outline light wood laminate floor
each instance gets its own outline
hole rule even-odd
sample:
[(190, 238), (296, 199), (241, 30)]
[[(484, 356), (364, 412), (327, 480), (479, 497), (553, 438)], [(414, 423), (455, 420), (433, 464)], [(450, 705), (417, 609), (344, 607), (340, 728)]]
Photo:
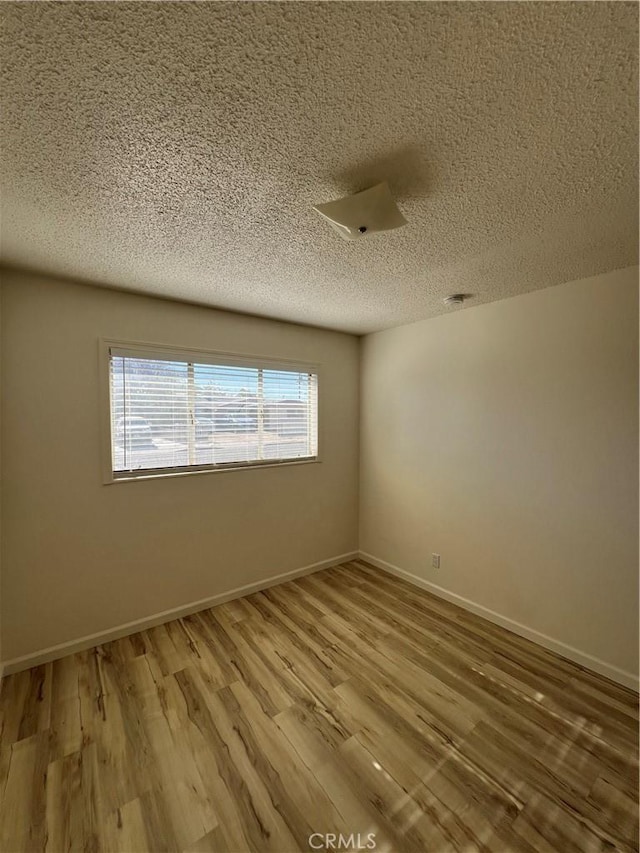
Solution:
[(502, 629), (361, 562), (351, 562), (6, 678), (1, 694), (0, 843), (1, 851), (235, 851), (306, 851), (323, 842), (316, 833), (350, 836), (364, 848), (373, 832), (377, 851), (561, 851), (638, 850), (638, 718), (637, 695)]

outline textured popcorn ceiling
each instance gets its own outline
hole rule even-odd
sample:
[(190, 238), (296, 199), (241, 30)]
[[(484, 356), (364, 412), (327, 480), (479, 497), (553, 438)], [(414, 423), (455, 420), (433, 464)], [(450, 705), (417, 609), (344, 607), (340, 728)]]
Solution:
[[(5, 263), (107, 285), (361, 333), (443, 313), (442, 297), (451, 292), (473, 293), (472, 305), (637, 263), (637, 5), (622, 3), (87, 3), (3, 3), (3, 238)], [(352, 243), (341, 240), (311, 207), (387, 179), (409, 226)]]

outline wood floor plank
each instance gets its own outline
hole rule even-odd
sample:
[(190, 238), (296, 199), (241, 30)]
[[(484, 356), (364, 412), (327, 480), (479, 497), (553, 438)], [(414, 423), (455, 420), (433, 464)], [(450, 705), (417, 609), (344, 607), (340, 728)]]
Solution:
[(634, 848), (638, 846), (638, 823), (637, 818), (638, 802), (619, 789), (605, 778), (598, 778), (594, 784), (587, 798), (598, 807), (606, 816), (608, 825), (618, 826), (621, 836), (627, 840)]
[(0, 850), (6, 851), (21, 850), (44, 850), (46, 834), (46, 807), (47, 757), (48, 744), (46, 732), (39, 732), (29, 737), (18, 740), (13, 744), (5, 789), (0, 809)]
[(5, 745), (14, 743), (20, 739), (20, 732), (22, 725), (22, 718), (29, 693), (30, 685), (32, 681), (31, 670), (8, 675), (3, 681), (2, 688), (0, 692), (0, 730), (1, 742)]
[(218, 694), (234, 719), (245, 745), (255, 758), (255, 765), (272, 797), (278, 800), (283, 819), (302, 848), (316, 827), (322, 823), (347, 832), (348, 828), (343, 822), (340, 812), (334, 806), (305, 764), (298, 761), (295, 750), (287, 748), (276, 722), (266, 716), (244, 683), (238, 682)]
[(271, 851), (296, 850), (297, 846), (295, 840), (272, 799), (252, 759), (247, 746), (220, 698), (214, 693), (205, 693), (195, 670), (184, 669), (174, 675), (185, 699), (190, 719), (215, 747), (215, 754), (218, 770), (239, 809), (253, 849)]
[(598, 850), (638, 851), (638, 696), (628, 689), (361, 561), (353, 561), (5, 678), (0, 693), (0, 850), (4, 853), (159, 853), (228, 853), (309, 851), (309, 835), (352, 838), (351, 850), (364, 846), (373, 832), (378, 853), (456, 853), (585, 853)]
[(395, 638), (387, 643), (401, 655), (424, 665), (440, 680), (484, 710), (487, 717), (528, 744), (531, 749), (547, 749), (555, 736), (560, 751), (568, 744), (582, 748), (604, 766), (626, 778), (637, 769), (637, 733), (630, 750), (626, 744), (612, 743), (603, 736), (599, 727), (586, 717), (570, 713), (565, 708), (535, 701), (516, 687), (505, 672), (497, 678), (487, 673), (484, 666), (471, 666), (450, 647), (438, 646), (426, 657)]
[[(206, 727), (201, 727), (197, 718), (193, 715), (191, 706), (176, 678), (172, 677), (167, 679), (167, 702), (171, 712), (175, 713), (177, 723), (181, 725), (190, 745), (190, 754), (202, 781), (204, 791), (213, 804), (219, 826), (202, 838), (209, 840), (217, 840), (220, 850), (235, 851), (253, 850), (255, 846), (252, 841), (254, 825), (243, 818), (244, 800), (237, 795), (228, 775), (225, 770), (224, 756), (217, 756), (221, 741), (218, 736), (210, 737)], [(205, 682), (200, 680), (201, 687), (206, 690)], [(197, 843), (207, 844), (204, 840), (198, 839)]]
[[(334, 743), (343, 741), (355, 731), (353, 720), (347, 711), (338, 712), (335, 700), (335, 695), (329, 683), (325, 681), (323, 674), (306, 665), (304, 658), (299, 655), (298, 649), (284, 646), (276, 655), (277, 664), (274, 659), (263, 653), (264, 643), (260, 634), (260, 642), (255, 644), (251, 642), (251, 631), (246, 636), (246, 641), (264, 661), (275, 681), (279, 684), (289, 697), (289, 709), (293, 716), (299, 718), (304, 717), (308, 731), (317, 731), (324, 740)], [(238, 623), (232, 628), (237, 632), (242, 631)], [(277, 714), (276, 719), (281, 718), (283, 714)]]
[(161, 797), (167, 817), (171, 824), (177, 843), (180, 847), (188, 846), (217, 827), (218, 822), (214, 806), (207, 794), (196, 764), (191, 755), (191, 743), (175, 715), (151, 718), (145, 722), (145, 728), (153, 754), (153, 790)]
[(182, 853), (233, 853), (233, 848), (227, 847), (222, 830), (218, 827), (185, 848)]
[(570, 778), (565, 774), (560, 775), (544, 764), (521, 745), (516, 743), (498, 732), (487, 723), (481, 723), (459, 749), (463, 757), (475, 762), (482, 761), (487, 767), (487, 772), (503, 786), (515, 790), (521, 788), (526, 791), (531, 788), (538, 793), (525, 804), (530, 814), (535, 803), (536, 813), (540, 811), (540, 802), (558, 803), (557, 819), (570, 823), (577, 822), (588, 828), (589, 835), (600, 839), (603, 844), (628, 850), (620, 826), (615, 824), (603, 811), (592, 805), (582, 791), (582, 784), (576, 789), (575, 778)]
[(81, 751), (83, 744), (83, 732), (79, 696), (52, 703), (49, 733), (49, 752), (50, 760), (63, 757)]
[(258, 697), (265, 712), (271, 716), (290, 706), (289, 698), (257, 655), (246, 645), (240, 648), (235, 642), (231, 634), (217, 618), (214, 611), (209, 611), (203, 615), (209, 630), (219, 644), (220, 654), (226, 655), (236, 673), (235, 681), (239, 678), (247, 683)]
[(430, 823), (415, 800), (377, 760), (375, 756), (355, 736), (344, 743), (340, 749), (340, 767), (345, 778), (350, 781), (351, 786), (376, 814), (376, 819), (382, 823), (386, 833), (394, 838), (398, 847), (408, 851), (423, 851), (428, 840), (423, 829)]
[[(136, 798), (123, 805), (105, 816), (101, 834), (102, 843), (107, 850), (127, 850), (135, 853), (149, 849), (150, 842), (147, 832), (147, 823), (144, 807), (140, 798)], [(74, 849), (74, 847), (58, 847), (52, 846), (52, 850)]]

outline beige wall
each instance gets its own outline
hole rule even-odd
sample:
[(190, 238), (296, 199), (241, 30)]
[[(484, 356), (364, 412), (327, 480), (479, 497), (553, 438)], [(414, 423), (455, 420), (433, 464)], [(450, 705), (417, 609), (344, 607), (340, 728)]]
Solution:
[[(358, 339), (351, 336), (31, 276), (4, 274), (2, 315), (3, 421), (3, 659), (8, 660), (357, 549), (358, 383)], [(323, 463), (234, 471), (108, 485), (102, 485), (99, 434), (98, 340), (99, 336), (319, 362), (322, 366)]]
[[(627, 672), (638, 671), (638, 269), (630, 268), (367, 336), (363, 341), (361, 384), (361, 456), (360, 549), (374, 556)], [(441, 569), (431, 569), (431, 552), (441, 553)]]

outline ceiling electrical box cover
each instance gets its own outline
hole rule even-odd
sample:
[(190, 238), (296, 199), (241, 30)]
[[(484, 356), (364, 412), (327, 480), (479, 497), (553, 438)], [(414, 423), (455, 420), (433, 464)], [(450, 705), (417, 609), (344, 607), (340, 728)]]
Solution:
[(407, 220), (403, 217), (392, 196), (387, 183), (383, 182), (361, 192), (330, 202), (316, 205), (313, 209), (326, 219), (344, 240), (355, 240), (360, 239), (372, 233), (394, 229), (407, 224)]

